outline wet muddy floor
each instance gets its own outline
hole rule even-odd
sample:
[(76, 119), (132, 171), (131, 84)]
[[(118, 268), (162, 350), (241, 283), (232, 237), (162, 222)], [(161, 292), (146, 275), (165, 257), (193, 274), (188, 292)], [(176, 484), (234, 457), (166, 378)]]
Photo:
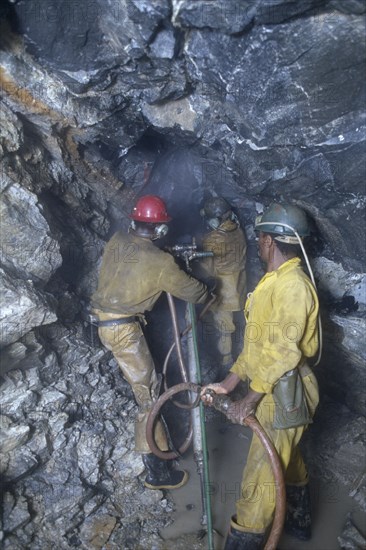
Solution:
[[(206, 429), (209, 454), (212, 518), (214, 530), (214, 550), (222, 550), (231, 517), (235, 512), (235, 503), (240, 493), (241, 478), (252, 436), (249, 428), (232, 424), (223, 415), (212, 409), (206, 409)], [(349, 513), (360, 531), (366, 536), (366, 516), (355, 501), (348, 496), (349, 489), (338, 482), (328, 483), (313, 476), (310, 480), (310, 487), (312, 500), (313, 534), (311, 541), (302, 542), (289, 536), (282, 535), (277, 550), (339, 550), (338, 536), (342, 533)], [(165, 541), (164, 550), (203, 550), (208, 548), (207, 538), (199, 539), (203, 529), (201, 524), (202, 514), (200, 481), (193, 456), (193, 450), (189, 449), (180, 461), (180, 467), (188, 471), (190, 478), (187, 485), (168, 494), (175, 504), (174, 522), (159, 533)], [(216, 343), (212, 333), (204, 330), (199, 323), (197, 332), (201, 354), (201, 370), (203, 374), (203, 384), (223, 379), (224, 375), (218, 378), (214, 366), (217, 362)], [(238, 314), (236, 335), (233, 339), (235, 357), (242, 349), (243, 320)], [(180, 430), (181, 422), (177, 419), (181, 414), (185, 418), (185, 413), (172, 406), (171, 415), (172, 423), (168, 428), (174, 432), (178, 425), (178, 433), (185, 430)], [(237, 389), (236, 399), (244, 397), (247, 388), (243, 382)], [(155, 350), (164, 360), (166, 351), (159, 349)], [(169, 385), (173, 385), (182, 381), (173, 377)], [(354, 550), (364, 547), (349, 545), (348, 550)], [(168, 332), (168, 326), (163, 331)]]
[[(212, 521), (215, 532), (214, 537), (214, 549), (219, 550), (223, 548), (230, 517), (235, 511), (235, 501), (239, 494), (241, 477), (251, 439), (251, 432), (249, 428), (231, 424), (219, 413), (214, 412), (207, 420), (206, 429), (209, 452), (209, 463), (211, 490)], [(278, 545), (278, 550), (336, 550), (340, 548), (337, 538), (342, 532), (349, 512), (359, 527), (366, 526), (365, 516), (355, 502), (348, 495), (347, 489), (339, 484), (334, 485), (312, 478), (311, 483), (313, 526), (313, 535), (311, 541), (303, 542), (283, 534)], [(165, 541), (165, 550), (195, 549), (208, 548), (207, 538), (199, 539), (203, 529), (201, 523), (202, 515), (200, 481), (191, 449), (180, 462), (180, 466), (189, 472), (190, 478), (187, 485), (176, 491), (172, 491), (170, 495), (175, 504), (174, 522), (162, 531), (161, 535)]]

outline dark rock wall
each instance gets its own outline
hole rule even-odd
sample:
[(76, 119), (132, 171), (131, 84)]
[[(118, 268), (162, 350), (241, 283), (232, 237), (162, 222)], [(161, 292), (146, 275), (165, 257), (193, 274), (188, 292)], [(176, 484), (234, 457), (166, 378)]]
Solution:
[[(174, 216), (170, 239), (185, 239), (200, 233), (199, 205), (204, 197), (221, 193), (234, 205), (249, 238), (249, 282), (252, 288), (261, 275), (256, 257), (253, 228), (255, 215), (273, 200), (288, 200), (305, 208), (314, 223), (309, 250), (322, 301), (325, 351), (317, 373), (324, 397), (342, 405), (355, 433), (363, 430), (366, 411), (364, 391), (365, 357), (363, 342), (366, 303), (365, 246), (365, 2), (361, 0), (248, 1), (152, 0), (15, 0), (1, 4), (1, 264), (2, 296), (1, 321), (2, 421), (4, 496), (3, 542), (6, 549), (24, 548), (73, 547), (102, 548), (108, 539), (111, 548), (159, 547), (158, 527), (169, 519), (169, 502), (143, 489), (136, 476), (142, 472), (142, 463), (132, 449), (133, 399), (111, 356), (103, 351), (81, 314), (95, 285), (102, 246), (118, 225), (127, 228), (129, 211), (139, 193), (160, 193)], [(339, 482), (350, 486), (357, 501), (365, 507), (362, 484), (354, 491), (354, 483), (363, 467), (358, 459), (362, 437), (354, 451), (354, 476), (344, 476), (344, 463), (331, 462), (332, 451), (320, 450), (323, 461)], [(336, 431), (338, 444), (349, 439), (346, 421)], [(323, 430), (330, 429), (325, 409)], [(315, 440), (312, 456), (318, 455)]]

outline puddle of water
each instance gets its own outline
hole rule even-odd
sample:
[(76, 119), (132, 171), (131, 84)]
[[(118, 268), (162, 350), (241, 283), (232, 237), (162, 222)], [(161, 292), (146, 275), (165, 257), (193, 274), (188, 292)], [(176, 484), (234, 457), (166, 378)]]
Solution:
[[(215, 530), (215, 550), (222, 550), (230, 519), (235, 512), (235, 502), (239, 495), (242, 473), (251, 439), (251, 429), (232, 424), (217, 412), (206, 424), (206, 429), (209, 454), (209, 463), (211, 490), (212, 523)], [(313, 519), (313, 535), (310, 541), (302, 542), (284, 534), (279, 543), (278, 550), (336, 550), (340, 548), (337, 538), (342, 532), (348, 513), (352, 512), (352, 518), (360, 531), (366, 531), (366, 517), (357, 504), (348, 495), (347, 488), (340, 484), (324, 482), (313, 478), (311, 484)], [(199, 533), (203, 528), (201, 523), (202, 515), (200, 480), (193, 457), (193, 452), (191, 449), (180, 462), (180, 466), (189, 472), (190, 478), (187, 485), (176, 491), (172, 491), (170, 495), (175, 504), (174, 523), (164, 529), (161, 533), (163, 539), (167, 541), (166, 550), (175, 550), (175, 544), (169, 545), (169, 540), (188, 534)], [(207, 546), (203, 540), (202, 549)]]
[[(212, 523), (215, 530), (223, 536), (215, 536), (219, 548), (223, 546), (231, 515), (235, 512), (235, 502), (240, 491), (240, 485), (243, 467), (250, 443), (251, 433), (250, 428), (235, 426), (221, 416), (205, 424), (209, 454), (210, 485), (212, 516)], [(202, 517), (201, 492), (200, 480), (193, 457), (193, 452), (191, 449), (180, 462), (180, 466), (189, 472), (190, 478), (187, 485), (171, 494), (175, 504), (174, 523), (163, 530), (161, 534), (165, 540), (193, 532), (198, 533), (204, 528), (201, 523)]]

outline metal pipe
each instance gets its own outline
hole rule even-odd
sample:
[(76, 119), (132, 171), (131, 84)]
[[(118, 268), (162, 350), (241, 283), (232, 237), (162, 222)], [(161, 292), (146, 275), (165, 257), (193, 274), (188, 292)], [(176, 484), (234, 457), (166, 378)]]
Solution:
[[(211, 503), (208, 456), (206, 434), (204, 418), (204, 407), (201, 400), (198, 407), (192, 409), (193, 442), (194, 450), (194, 457), (200, 479), (201, 491), (202, 513), (201, 524), (207, 528), (208, 550), (213, 550), (213, 535)], [(192, 329), (188, 337), (189, 372), (190, 376), (190, 381), (200, 385), (201, 383), (201, 375), (196, 332), (196, 318), (194, 306), (191, 304), (187, 304), (187, 318), (190, 322)]]
[[(163, 366), (164, 389), (167, 390), (166, 381), (167, 366), (171, 355), (176, 345), (176, 338), (166, 356)], [(206, 314), (208, 310), (216, 299), (216, 296), (212, 296), (211, 300), (208, 301), (205, 305), (198, 317), (198, 321)], [(180, 339), (187, 334), (188, 334), (192, 327), (191, 323), (189, 323), (180, 335)], [(168, 297), (170, 295), (167, 293)], [(174, 329), (174, 323), (173, 326)]]
[[(173, 298), (171, 294), (167, 292), (167, 296), (172, 322), (173, 326), (174, 342), (170, 348), (166, 356), (163, 366), (163, 379), (164, 389), (167, 390), (168, 389), (167, 382), (167, 367), (171, 354), (176, 346), (179, 365), (182, 378), (184, 382), (188, 382), (188, 378), (187, 369), (184, 361), (181, 344), (181, 336), (180, 334), (177, 316), (176, 309)], [(190, 409), (191, 407), (179, 402), (175, 400), (173, 402), (177, 407), (185, 409)], [(190, 426), (189, 433), (187, 437), (192, 441), (193, 434), (192, 430), (192, 426)]]
[[(269, 536), (266, 543), (264, 550), (275, 550), (282, 532), (285, 519), (286, 507), (286, 494), (282, 466), (276, 450), (268, 436), (258, 421), (254, 416), (249, 416), (243, 421), (259, 438), (268, 456), (275, 482), (276, 490), (276, 504), (274, 518)], [(168, 391), (161, 395), (153, 407), (148, 418), (146, 435), (152, 452), (161, 458), (167, 459), (174, 458), (177, 456), (174, 452), (162, 451), (157, 447), (153, 437), (155, 421), (163, 404), (176, 394), (183, 391), (188, 391), (197, 393), (198, 397), (196, 401), (196, 407), (200, 400), (201, 387), (193, 383), (189, 382), (187, 383), (182, 383), (172, 387)], [(231, 401), (229, 396), (214, 396), (213, 406), (225, 414)], [(184, 453), (183, 448), (180, 452)]]
[[(164, 388), (166, 391), (167, 387), (166, 380), (167, 366), (170, 356), (176, 346), (179, 365), (182, 378), (184, 382), (188, 382), (187, 370), (184, 361), (181, 344), (181, 339), (178, 322), (176, 309), (174, 300), (171, 294), (166, 292), (172, 321), (174, 338), (174, 342), (167, 354), (163, 367), (163, 378)], [(181, 448), (188, 448), (193, 440), (193, 428), (192, 421), (190, 421), (187, 436)], [(190, 404), (185, 404), (175, 400), (173, 400), (173, 404), (182, 409), (191, 409)], [(180, 456), (180, 452), (178, 451), (176, 456)]]
[[(175, 347), (177, 348), (177, 352), (182, 378), (184, 382), (188, 383), (188, 379), (187, 370), (185, 366), (181, 346), (181, 338), (190, 332), (192, 328), (192, 323), (188, 323), (182, 333), (180, 335), (175, 305), (173, 297), (170, 293), (166, 293), (170, 310), (172, 320), (174, 337), (174, 341), (167, 354), (163, 366), (163, 377), (164, 391), (168, 390), (166, 382), (167, 374), (167, 368), (170, 357)], [(193, 437), (193, 427), (191, 421), (186, 439), (176, 453), (173, 450), (173, 457), (176, 458), (180, 456), (191, 444)], [(190, 409), (198, 405), (195, 402), (186, 404), (173, 400), (173, 403), (178, 407), (184, 409)], [(216, 296), (212, 296), (211, 300), (206, 303), (199, 316), (199, 319), (203, 317), (216, 298)], [(155, 451), (159, 450), (155, 446)]]
[(166, 293), (170, 310), (172, 320), (174, 339), (181, 374), (183, 382), (188, 382), (188, 377), (183, 357), (179, 327), (178, 323), (176, 310), (173, 298), (171, 294), (167, 292)]

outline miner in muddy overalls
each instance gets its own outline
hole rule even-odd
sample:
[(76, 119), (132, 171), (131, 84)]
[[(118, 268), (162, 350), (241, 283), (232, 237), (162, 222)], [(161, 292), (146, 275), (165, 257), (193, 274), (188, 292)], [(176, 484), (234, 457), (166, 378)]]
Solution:
[[(221, 380), (228, 372), (233, 363), (232, 343), (232, 336), (236, 329), (234, 321), (234, 312), (243, 311), (246, 289), (246, 238), (240, 226), (239, 220), (233, 212), (228, 202), (221, 197), (207, 199), (200, 212), (210, 231), (204, 235), (202, 245), (203, 251), (213, 251), (213, 256), (202, 260), (199, 267), (204, 273), (206, 277), (212, 277), (215, 282), (216, 301), (211, 307), (202, 324), (204, 332), (210, 333), (214, 331), (217, 336), (217, 344), (220, 355), (220, 369), (217, 379)], [(209, 329), (212, 324), (212, 331)]]
[[(298, 247), (302, 237), (308, 235), (308, 223), (305, 213), (295, 206), (272, 204), (256, 224), (260, 257), (266, 266), (266, 273), (246, 302), (245, 309), (246, 325), (243, 350), (228, 375), (221, 383), (209, 385), (202, 390), (202, 399), (209, 404), (213, 399), (204, 394), (208, 386), (219, 394), (229, 394), (241, 380), (249, 379), (250, 388), (246, 398), (230, 406), (229, 418), (240, 423), (250, 414), (255, 414), (277, 450), (284, 470), (287, 499), (287, 509), (285, 531), (303, 541), (311, 537), (310, 505), (307, 470), (298, 447), (303, 432), (311, 421), (318, 402), (318, 385), (308, 361), (318, 351), (318, 298), (314, 285), (302, 269), (300, 257), (302, 250), (306, 259), (305, 249)], [(240, 497), (236, 504), (236, 514), (232, 519), (224, 550), (254, 550), (262, 548), (266, 533), (272, 522), (275, 504), (273, 478), (269, 462), (258, 437), (254, 434), (243, 474)]]
[[(141, 328), (144, 321), (144, 312), (151, 310), (163, 291), (190, 303), (204, 303), (209, 296), (206, 285), (182, 271), (175, 262), (172, 255), (159, 249), (152, 242), (166, 235), (168, 228), (166, 224), (171, 220), (164, 203), (158, 196), (147, 195), (139, 199), (131, 215), (132, 221), (128, 233), (118, 230), (107, 244), (103, 256), (97, 289), (92, 298), (92, 307), (98, 318), (98, 334), (104, 346), (112, 352), (125, 378), (131, 385), (139, 410), (135, 424), (135, 450), (141, 453), (147, 472), (145, 486), (151, 489), (171, 489), (181, 487), (186, 483), (188, 476), (186, 472), (172, 469), (172, 461), (161, 460), (151, 453), (146, 437), (146, 424), (149, 413), (158, 396), (158, 383), (153, 360)], [(162, 423), (158, 421), (156, 426), (155, 441), (161, 450), (168, 450), (167, 439)]]

